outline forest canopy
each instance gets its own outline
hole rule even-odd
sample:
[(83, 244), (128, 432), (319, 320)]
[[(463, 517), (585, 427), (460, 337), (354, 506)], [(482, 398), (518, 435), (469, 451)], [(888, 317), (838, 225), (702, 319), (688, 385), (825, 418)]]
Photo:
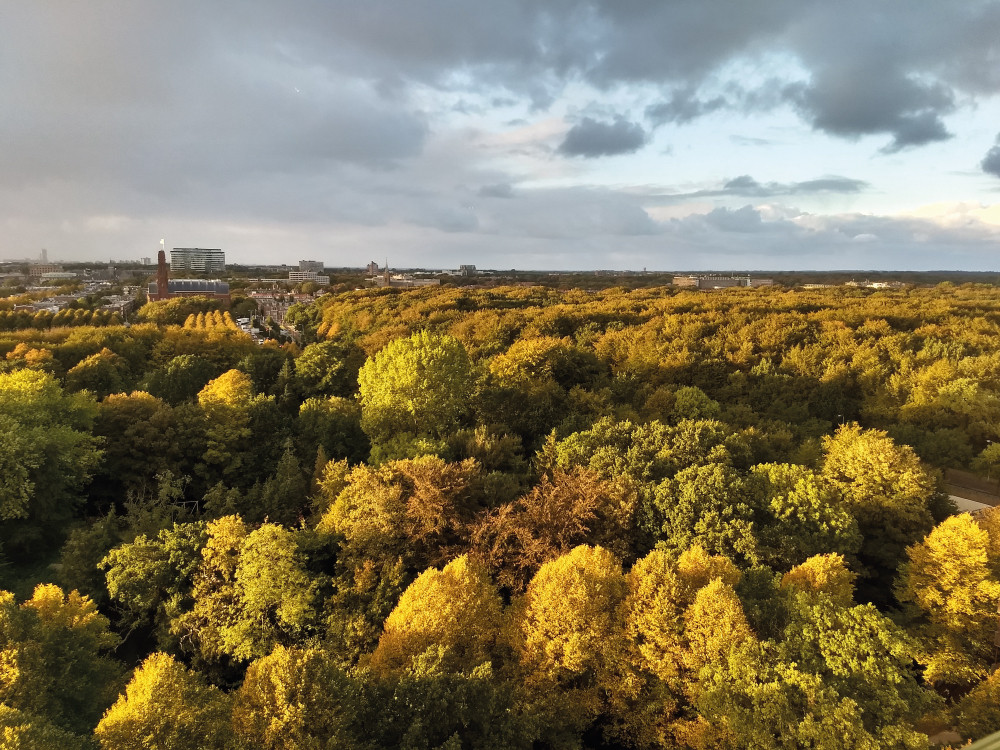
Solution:
[(347, 290), (293, 311), (297, 342), (257, 344), (216, 303), (152, 304), (135, 324), (27, 326), (0, 335), (0, 748), (659, 748), (923, 748), (942, 729), (971, 740), (1000, 729), (1000, 679), (994, 642), (1000, 598), (1000, 510), (960, 515), (944, 490), (943, 471), (957, 468), (995, 481), (1000, 465), (1000, 302), (992, 286), (946, 286), (889, 291), (748, 289), (695, 292), (668, 288), (577, 290), (521, 287)]

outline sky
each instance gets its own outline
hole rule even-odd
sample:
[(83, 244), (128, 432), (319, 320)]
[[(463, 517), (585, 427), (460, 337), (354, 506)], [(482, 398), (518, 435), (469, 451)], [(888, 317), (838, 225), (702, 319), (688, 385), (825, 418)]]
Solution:
[(333, 266), (362, 266), (373, 260), (395, 267), (584, 270), (1000, 270), (1000, 2), (976, 0), (368, 0), (87, 0), (1, 0), (0, 5), (0, 258), (38, 257), (67, 261), (154, 258), (162, 237), (169, 247), (222, 247), (229, 263), (290, 263), (312, 258)]

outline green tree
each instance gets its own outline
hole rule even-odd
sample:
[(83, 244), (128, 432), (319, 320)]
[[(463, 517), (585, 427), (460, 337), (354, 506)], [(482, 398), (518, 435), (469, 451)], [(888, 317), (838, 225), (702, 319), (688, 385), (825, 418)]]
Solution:
[(887, 747), (926, 748), (927, 736), (913, 729), (913, 724), (932, 703), (931, 696), (918, 685), (909, 653), (911, 647), (902, 631), (870, 605), (844, 607), (821, 595), (800, 595), (792, 606), (792, 616), (780, 641), (749, 642), (731, 653), (723, 663), (708, 667), (702, 674), (696, 707), (707, 723), (713, 746), (724, 748), (769, 748), (810, 747), (819, 750)]
[(30, 557), (46, 547), (44, 540), (55, 526), (70, 519), (81, 501), (79, 492), (90, 478), (100, 459), (99, 443), (90, 433), (96, 409), (92, 398), (85, 394), (65, 394), (55, 379), (47, 373), (31, 370), (0, 374), (0, 518), (5, 521), (0, 537), (6, 549)]
[(855, 519), (839, 492), (827, 484), (808, 468), (790, 464), (763, 464), (751, 468), (751, 491), (759, 495), (767, 517), (761, 521), (759, 536), (762, 562), (778, 570), (785, 570), (815, 555), (830, 552), (851, 556), (859, 550), (861, 539)]
[(358, 373), (362, 412), (362, 427), (374, 443), (383, 443), (400, 434), (422, 437), (442, 438), (460, 427), (468, 412), (473, 383), (471, 364), (462, 344), (451, 336), (439, 336), (422, 330), (408, 338), (397, 339), (365, 363)]
[(175, 406), (185, 401), (195, 399), (200, 391), (214, 378), (220, 374), (220, 369), (217, 365), (202, 357), (190, 354), (183, 354), (172, 358), (161, 368), (153, 370), (145, 379), (144, 390)]
[(91, 738), (62, 730), (44, 719), (0, 704), (0, 750), (63, 750), (70, 748), (88, 749), (94, 747)]
[(250, 532), (238, 516), (228, 516), (207, 523), (208, 538), (201, 550), (201, 560), (193, 576), (193, 608), (172, 620), (171, 632), (206, 662), (219, 663), (227, 658), (243, 662), (268, 654), (277, 644), (287, 645), (307, 636), (316, 625), (316, 594), (322, 580), (309, 574), (294, 533), (273, 524), (265, 524)]
[(130, 629), (152, 627), (160, 649), (177, 647), (175, 639), (170, 635), (171, 624), (182, 612), (190, 610), (193, 605), (192, 592), (194, 577), (202, 558), (200, 553), (208, 538), (203, 522), (174, 524), (172, 528), (161, 530), (154, 539), (142, 534), (129, 543), (120, 545), (109, 552), (98, 565), (105, 571), (107, 591), (110, 597), (117, 605), (122, 625)]
[(367, 459), (370, 448), (367, 437), (361, 429), (360, 420), (361, 414), (357, 402), (338, 397), (308, 399), (300, 405), (295, 427), (298, 452), (302, 460), (312, 459), (319, 448), (323, 449), (326, 456), (331, 459), (346, 459), (352, 463), (360, 463)]
[(65, 383), (68, 390), (75, 391), (85, 389), (102, 398), (113, 393), (120, 393), (125, 390), (129, 379), (128, 366), (124, 359), (106, 347), (99, 352), (84, 359), (67, 371)]
[(152, 484), (156, 475), (168, 470), (178, 472), (180, 455), (177, 445), (178, 433), (174, 411), (160, 399), (143, 392), (107, 396), (98, 406), (93, 433), (103, 440), (104, 456), (91, 488), (91, 494), (99, 496), (105, 503), (117, 502), (130, 491), (135, 493)]
[(340, 341), (323, 341), (307, 345), (294, 363), (296, 382), (299, 391), (303, 398), (326, 397), (350, 397), (356, 392), (359, 371), (364, 362), (364, 352), (357, 347)]
[(755, 530), (755, 522), (760, 516), (753, 494), (748, 489), (746, 480), (730, 467), (723, 464), (693, 466), (678, 472), (676, 476), (657, 487), (655, 498), (656, 508), (663, 519), (661, 539), (671, 549), (684, 550), (696, 544), (703, 546), (709, 553), (724, 555), (740, 562), (754, 564), (759, 561), (759, 544)]

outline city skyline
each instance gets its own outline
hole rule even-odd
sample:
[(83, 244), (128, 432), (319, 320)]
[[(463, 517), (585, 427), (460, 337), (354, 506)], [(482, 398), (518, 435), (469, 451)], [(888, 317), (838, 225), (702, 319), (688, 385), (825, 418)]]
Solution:
[(329, 267), (358, 266), (388, 255), (397, 267), (662, 270), (749, 269), (994, 270), (1000, 267), (1000, 3), (988, 2), (917, 4), (770, 0), (758, 3), (534, 2), (309, 3), (134, 3), (127, 10), (106, 0), (78, 7), (43, 0), (10, 8), (0, 35), (0, 134), (9, 146), (0, 170), (0, 257), (36, 257), (42, 248), (61, 261), (155, 256), (160, 237), (177, 247), (224, 247), (230, 264), (295, 263), (299, 257), (322, 257)]

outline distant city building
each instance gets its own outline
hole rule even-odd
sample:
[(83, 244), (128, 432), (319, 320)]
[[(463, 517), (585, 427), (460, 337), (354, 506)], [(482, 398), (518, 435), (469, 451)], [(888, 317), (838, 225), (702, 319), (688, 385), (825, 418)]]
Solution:
[(38, 277), (42, 280), (56, 280), (73, 279), (77, 277), (76, 272), (60, 271), (54, 271), (52, 272), (43, 273)]
[(225, 253), (220, 249), (186, 248), (172, 248), (171, 253), (171, 268), (174, 273), (182, 270), (197, 273), (217, 273), (225, 270)]
[(704, 275), (674, 275), (673, 284), (680, 287), (695, 288), (703, 290), (738, 287), (755, 287), (770, 286), (774, 283), (772, 279), (756, 279), (746, 276), (708, 274)]
[(41, 278), (44, 274), (51, 273), (61, 272), (63, 269), (61, 265), (57, 264), (39, 263), (41, 264), (29, 264), (29, 276), (33, 278)]
[(248, 295), (257, 303), (262, 315), (265, 319), (269, 317), (279, 324), (283, 323), (288, 310), (294, 303), (307, 304), (314, 299), (308, 295), (281, 293), (270, 293), (252, 292)]
[(164, 300), (178, 297), (193, 296), (203, 296), (228, 301), (230, 300), (229, 284), (220, 280), (186, 279), (170, 279), (170, 271), (166, 263), (165, 252), (160, 250), (158, 256), (157, 280), (149, 283), (147, 293), (150, 300)]
[(315, 272), (317, 271), (303, 270), (297, 271), (289, 271), (288, 278), (288, 283), (313, 282), (321, 286), (329, 285), (330, 279), (328, 275), (320, 275)]
[(306, 260), (300, 260), (298, 265), (300, 271), (305, 272), (321, 273), (324, 269), (324, 264), (322, 261)]
[(387, 269), (382, 275), (374, 277), (372, 280), (376, 286), (380, 287), (403, 288), (413, 288), (437, 285), (441, 283), (439, 279), (418, 279), (410, 275), (396, 274), (391, 276)]
[(459, 265), (459, 274), (462, 276), (473, 276), (477, 275), (476, 265), (469, 264), (467, 265)]
[(380, 273), (380, 268), (376, 261), (371, 261), (366, 267), (366, 272), (372, 275)]

